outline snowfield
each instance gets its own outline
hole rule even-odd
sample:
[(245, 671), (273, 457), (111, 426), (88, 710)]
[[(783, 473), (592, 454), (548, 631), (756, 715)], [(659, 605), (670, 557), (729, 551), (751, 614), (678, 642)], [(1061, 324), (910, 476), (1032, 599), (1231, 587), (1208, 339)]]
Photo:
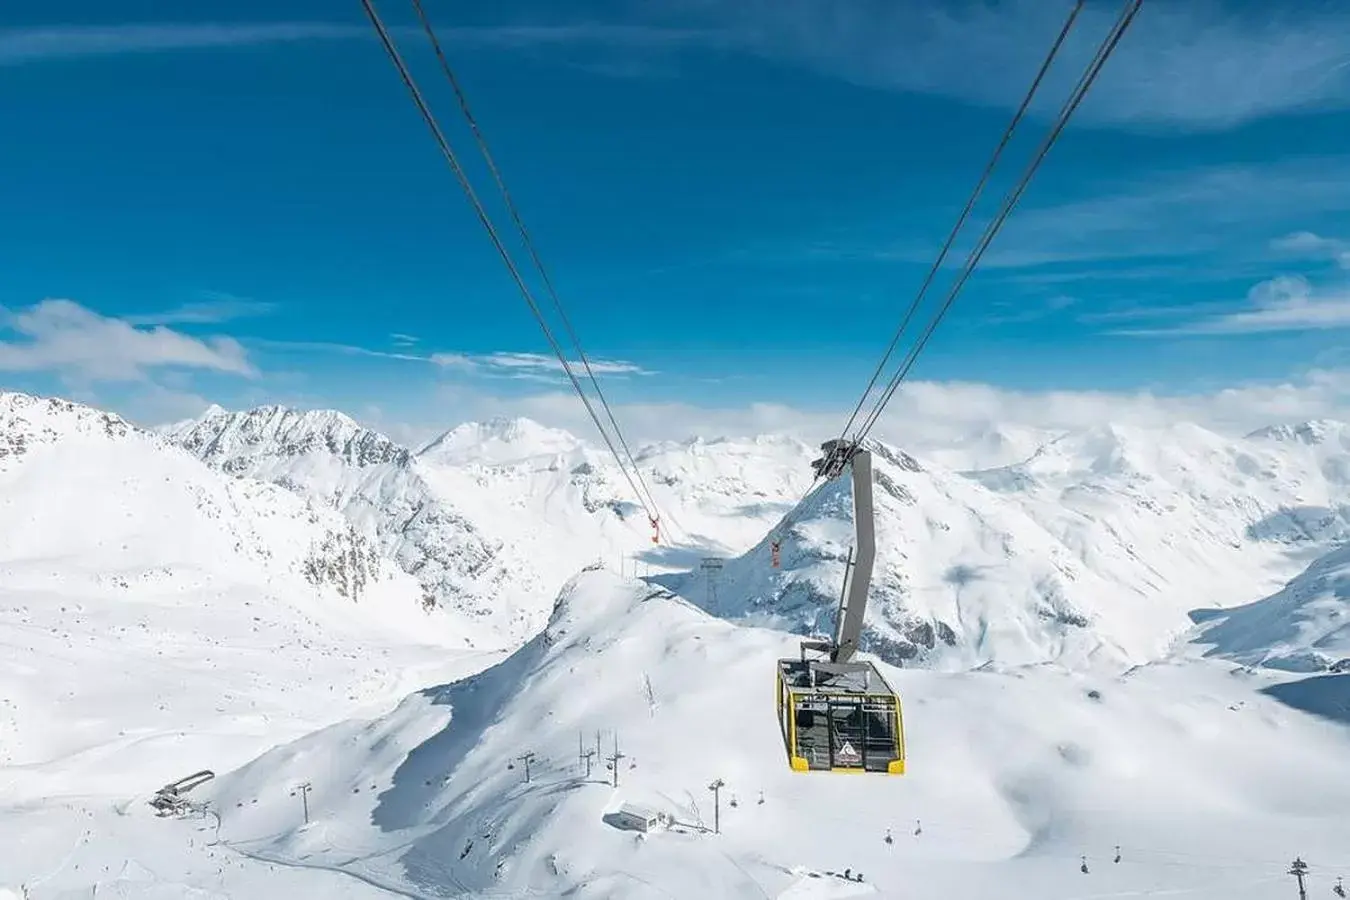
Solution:
[[(396, 890), (432, 897), (448, 886), (475, 896), (690, 897), (778, 896), (803, 880), (802, 872), (853, 869), (881, 896), (978, 897), (1016, 885), (1019, 896), (1072, 896), (1084, 886), (1079, 857), (1089, 856), (1093, 891), (1142, 891), (1211, 885), (1225, 869), (1274, 875), (1293, 853), (1336, 860), (1350, 834), (1350, 781), (1342, 774), (1350, 743), (1346, 729), (1292, 711), (1253, 690), (1275, 679), (1204, 664), (1163, 663), (1107, 678), (1038, 667), (1005, 674), (884, 670), (906, 702), (910, 775), (895, 778), (798, 775), (787, 769), (772, 698), (774, 659), (795, 654), (794, 643), (777, 632), (728, 625), (679, 600), (607, 572), (589, 572), (565, 589), (546, 631), (510, 659), (464, 682), (419, 692), (380, 720), (340, 724), (265, 755), (219, 783), (213, 794), (222, 813), (221, 836), (266, 859), (340, 868)], [(673, 814), (678, 829), (641, 838), (605, 822), (622, 802), (638, 802)], [(607, 756), (617, 729), (621, 759), (617, 789), (579, 771), (577, 742), (591, 743), (598, 729)], [(310, 827), (299, 827), (294, 800), (279, 788), (315, 778)], [(709, 782), (725, 779), (720, 834), (713, 835)], [(533, 751), (530, 783), (507, 763)], [(1264, 886), (1235, 892), (1236, 897), (1269, 896)], [(1168, 861), (1197, 860), (1181, 872)]]
[[(765, 535), (809, 486), (812, 448), (780, 437), (695, 441), (636, 449), (675, 540), (656, 548), (613, 463), (573, 436), (521, 420), (461, 426), (422, 449), (404, 448), (336, 413), (219, 410), (155, 435), (80, 404), (0, 393), (0, 890), (35, 899), (89, 897), (948, 897), (1073, 898), (1162, 895), (1257, 899), (1296, 890), (1287, 868), (1296, 854), (1311, 864), (1311, 897), (1350, 877), (1350, 694), (1346, 536), (1348, 432), (1338, 423), (1305, 423), (1229, 439), (1187, 426), (1148, 432), (1117, 428), (1039, 438), (1025, 457), (996, 469), (960, 472), (887, 446), (877, 446), (878, 557), (865, 644), (903, 699), (909, 773), (901, 777), (798, 774), (788, 771), (774, 708), (774, 659), (798, 653), (796, 631), (829, 630), (851, 532), (847, 479), (826, 485), (795, 511), (775, 570)], [(146, 801), (159, 786), (205, 767), (218, 776), (191, 794), (208, 812), (158, 819)], [(616, 826), (625, 802), (668, 812), (674, 827), (643, 836)], [(618, 788), (601, 760), (587, 777), (577, 747), (596, 749), (619, 749)], [(712, 834), (712, 780), (721, 778), (720, 834)], [(726, 560), (713, 584), (696, 566), (705, 555)], [(990, 453), (1033, 438), (1013, 427)]]
[[(1285, 868), (1296, 853), (1313, 863), (1322, 894), (1347, 864), (1350, 728), (1295, 710), (1268, 695), (1289, 677), (1186, 658), (1160, 662), (1107, 677), (1044, 666), (956, 674), (882, 667), (905, 701), (910, 774), (893, 778), (794, 774), (786, 766), (772, 699), (773, 660), (797, 649), (782, 633), (731, 625), (641, 582), (594, 570), (566, 588), (545, 631), (507, 660), (467, 680), (415, 692), (387, 715), (341, 722), (278, 747), (201, 789), (220, 817), (162, 821), (131, 797), (77, 807), (48, 803), (26, 817), (49, 829), (47, 865), (13, 872), (47, 873), (48, 896), (76, 896), (98, 880), (128, 896), (185, 895), (190, 887), (211, 896), (607, 897), (1084, 897), (1168, 893), (1260, 899), (1288, 886)], [(670, 813), (677, 825), (643, 837), (615, 825), (612, 813), (633, 801)], [(586, 778), (577, 746), (593, 747), (596, 730), (605, 756), (618, 735), (619, 787), (601, 765)], [(712, 834), (711, 780), (721, 778), (720, 834)], [(79, 836), (110, 830), (120, 845)], [(307, 782), (308, 824), (296, 789)], [(528, 784), (519, 757), (533, 752)], [(827, 873), (862, 873), (862, 885)]]

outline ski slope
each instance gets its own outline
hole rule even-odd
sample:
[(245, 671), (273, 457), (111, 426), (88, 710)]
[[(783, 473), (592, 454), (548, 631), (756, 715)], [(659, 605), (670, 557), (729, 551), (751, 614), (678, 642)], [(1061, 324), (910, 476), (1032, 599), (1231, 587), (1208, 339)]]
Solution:
[[(1334, 872), (1348, 874), (1350, 784), (1343, 774), (1350, 736), (1346, 726), (1291, 709), (1262, 692), (1290, 676), (1242, 670), (1204, 659), (1180, 658), (1105, 677), (1040, 665), (1003, 673), (883, 669), (905, 701), (909, 773), (904, 777), (801, 775), (787, 770), (772, 701), (773, 659), (797, 649), (782, 633), (731, 625), (643, 583), (592, 570), (567, 586), (544, 632), (499, 665), (462, 681), (415, 692), (385, 716), (342, 722), (278, 747), (206, 787), (221, 820), (160, 820), (136, 803), (118, 820), (93, 812), (84, 825), (137, 835), (138, 865), (174, 874), (156, 883), (142, 872), (135, 890), (228, 888), (296, 896), (529, 897), (952, 897), (1070, 898), (1148, 894), (1264, 898), (1290, 886), (1284, 869), (1296, 853), (1311, 862), (1322, 894)], [(624, 802), (640, 802), (672, 813), (677, 827), (641, 837), (606, 820)], [(89, 840), (47, 885), (86, 892), (108, 852)], [(585, 778), (577, 757), (578, 736), (590, 746), (598, 729), (605, 755), (619, 738), (619, 787), (601, 767)], [(712, 834), (710, 781), (724, 778), (719, 834)], [(293, 789), (309, 781), (309, 825)], [(533, 751), (530, 782), (513, 759)], [(827, 875), (847, 869), (864, 875), (862, 885)], [(38, 818), (58, 822), (62, 813), (48, 808)]]

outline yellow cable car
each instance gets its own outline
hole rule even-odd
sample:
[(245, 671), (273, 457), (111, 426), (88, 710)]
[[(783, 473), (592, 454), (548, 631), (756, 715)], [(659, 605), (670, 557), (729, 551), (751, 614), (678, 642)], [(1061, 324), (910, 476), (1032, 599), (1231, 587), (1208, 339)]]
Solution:
[[(790, 768), (796, 771), (905, 774), (905, 755), (903, 721), (900, 699), (873, 663), (853, 660), (862, 628), (875, 552), (871, 455), (853, 442), (834, 440), (821, 445), (826, 456), (813, 462), (818, 477), (835, 478), (847, 468), (852, 472), (856, 545), (849, 555), (834, 640), (803, 641), (801, 659), (779, 659), (777, 669), (777, 710)], [(808, 650), (826, 654), (828, 658), (807, 659)]]
[(840, 664), (807, 660), (783, 659), (778, 661), (778, 713), (790, 767), (795, 771), (905, 774), (903, 722), (899, 698), (871, 662)]

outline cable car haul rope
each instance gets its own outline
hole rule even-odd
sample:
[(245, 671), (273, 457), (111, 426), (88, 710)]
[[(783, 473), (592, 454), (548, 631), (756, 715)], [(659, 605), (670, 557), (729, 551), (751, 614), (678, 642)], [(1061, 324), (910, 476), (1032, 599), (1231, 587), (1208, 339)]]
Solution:
[[(860, 446), (875, 426), (885, 408), (913, 367), (918, 356), (1013, 210), (1037, 170), (1139, 10), (1143, 0), (1127, 0), (1112, 28), (1100, 45), (1016, 184), (1005, 196), (998, 211), (972, 249), (941, 306), (887, 383), (880, 396), (851, 438), (848, 434), (924, 297), (979, 197), (1010, 139), (1023, 118), (1050, 67), (1083, 7), (1085, 0), (1077, 0), (1005, 131), (957, 220), (904, 316), (897, 330), (840, 434), (839, 441), (847, 440)], [(805, 500), (821, 485), (822, 475), (818, 472), (801, 499), (773, 531), (770, 542), (772, 565), (778, 568), (782, 539), (795, 522)]]
[(613, 430), (613, 438), (597, 413), (509, 251), (502, 241), (492, 220), (474, 190), (459, 160), (370, 0), (360, 0), (383, 45), (471, 204), (484, 228), (568, 378), (646, 515), (653, 530), (652, 541), (658, 543), (660, 536), (660, 511), (638, 467), (558, 295), (489, 151), (481, 130), (471, 112), (465, 95), (418, 0), (413, 0), (414, 9), (432, 45), (441, 67), (457, 97), (461, 112), (474, 135), (475, 140), (542, 282), (562, 320), (587, 376)]
[[(872, 663), (852, 660), (862, 631), (874, 554), (871, 455), (863, 443), (1020, 199), (1031, 180), (1140, 9), (1143, 0), (1127, 0), (1021, 174), (972, 248), (940, 306), (850, 437), (850, 433), (898, 345), (1081, 12), (1086, 0), (1076, 0), (896, 331), (838, 438), (822, 444), (823, 456), (812, 463), (816, 473), (806, 493), (769, 535), (772, 567), (781, 566), (781, 543), (808, 498), (818, 489), (849, 470), (853, 484), (855, 544), (845, 568), (845, 580), (833, 638), (803, 641), (800, 659), (778, 660), (778, 711), (789, 764), (796, 771), (821, 770), (902, 774), (905, 770), (903, 724), (899, 698)], [(558, 296), (420, 1), (411, 2), (539, 277), (561, 320), (609, 423), (602, 421), (483, 205), (370, 0), (361, 0), (370, 21), (512, 278), (637, 499), (648, 516), (654, 543), (659, 543), (661, 515)]]

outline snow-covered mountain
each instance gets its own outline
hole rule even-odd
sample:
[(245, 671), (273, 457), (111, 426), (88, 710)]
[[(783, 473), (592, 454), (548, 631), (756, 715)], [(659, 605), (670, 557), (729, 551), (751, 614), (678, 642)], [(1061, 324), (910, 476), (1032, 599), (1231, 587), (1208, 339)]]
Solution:
[(354, 603), (390, 603), (411, 608), (419, 598), (411, 579), (384, 560), (375, 547), (343, 518), (264, 482), (223, 478), (185, 452), (111, 414), (66, 401), (0, 392), (0, 569), (6, 584), (36, 585), (87, 578), (128, 592), (146, 583), (185, 590), (220, 582), (295, 589), (302, 585), (341, 596)]
[(788, 439), (771, 437), (744, 441), (694, 441), (643, 448), (637, 460), (668, 520), (661, 524), (678, 548), (652, 547), (648, 522), (612, 459), (569, 434), (522, 418), (460, 425), (414, 452), (334, 411), (297, 411), (272, 406), (232, 414), (216, 407), (198, 419), (167, 428), (166, 436), (221, 471), (269, 481), (342, 512), (363, 534), (371, 535), (388, 557), (417, 578), (436, 603), (479, 622), (495, 645), (516, 646), (542, 627), (552, 598), (582, 561), (607, 560), (656, 572), (696, 561), (701, 553), (737, 551), (752, 544), (788, 509), (793, 491), (800, 492), (807, 480), (809, 447)]
[(1223, 612), (1205, 611), (1196, 617), (1207, 625), (1196, 641), (1203, 644), (1213, 644), (1208, 653), (1243, 663), (1302, 672), (1331, 671), (1350, 672), (1350, 544), (1345, 544), (1321, 557), (1277, 593), (1260, 601)]
[(268, 481), (341, 512), (360, 532), (374, 540), (386, 556), (419, 581), (431, 603), (473, 623), (475, 638), (493, 646), (520, 642), (539, 624), (531, 599), (540, 591), (537, 572), (520, 559), (522, 548), (491, 532), (492, 516), (473, 518), (461, 508), (454, 491), (439, 490), (429, 477), (429, 469), (410, 450), (334, 411), (298, 411), (273, 405), (235, 414), (216, 408), (199, 419), (173, 427), (167, 436), (220, 471)]
[[(42, 796), (61, 796), (78, 770), (114, 783), (130, 769), (190, 755), (202, 730), (246, 755), (299, 730), (296, 707), (309, 707), (320, 720), (358, 709), (414, 672), (445, 671), (437, 662), (464, 648), (464, 625), (423, 609), (421, 588), (342, 517), (268, 483), (225, 477), (175, 446), (108, 413), (65, 401), (3, 392), (0, 396), (0, 765), (20, 766), (0, 790), (28, 785)], [(383, 656), (391, 646), (402, 648), (403, 668), (391, 673)], [(351, 651), (355, 640), (364, 642), (365, 654)]]
[[(863, 646), (894, 662), (913, 660), (960, 667), (1095, 658), (1113, 665), (1155, 659), (1191, 630), (1190, 610), (1244, 605), (1279, 589), (1315, 555), (1350, 537), (1350, 480), (1343, 478), (1344, 455), (1299, 443), (1288, 447), (1267, 433), (1233, 441), (1191, 425), (1164, 429), (1100, 428), (1053, 439), (1020, 464), (957, 475), (875, 443), (878, 555)], [(726, 566), (715, 592), (691, 577), (661, 579), (690, 597), (704, 599), (717, 613), (803, 632), (832, 632), (847, 551), (852, 541), (850, 486), (846, 477), (821, 489), (795, 516), (783, 539), (780, 570), (771, 567), (768, 539)]]
[[(863, 648), (897, 664), (919, 657), (965, 668), (991, 661), (1018, 664), (1063, 657), (1085, 658), (1105, 652), (1115, 660), (1154, 658), (1170, 637), (1165, 621), (1168, 608), (1156, 598), (1134, 596), (1120, 585), (1101, 578), (1043, 530), (1016, 504), (955, 473), (928, 469), (908, 455), (878, 444), (873, 449), (878, 558), (874, 569)], [(846, 558), (853, 541), (851, 479), (846, 476), (824, 485), (794, 514), (781, 544), (781, 568), (773, 569), (768, 537), (750, 552), (726, 564), (709, 608), (720, 615), (802, 633), (832, 633)], [(706, 592), (692, 578), (668, 580), (686, 596), (701, 598)]]
[[(195, 454), (79, 405), (6, 394), (0, 413), (0, 847), (0, 886), (33, 896), (377, 898), (381, 896), (786, 897), (902, 896), (918, 882), (936, 896), (1016, 898), (1219, 892), (1235, 900), (1266, 896), (1298, 853), (1312, 864), (1315, 894), (1327, 894), (1347, 839), (1345, 675), (1302, 676), (1344, 653), (1346, 609), (1335, 445), (1273, 432), (1230, 441), (1179, 431), (1061, 436), (1019, 465), (965, 475), (878, 445), (875, 462), (881, 538), (869, 635), (874, 650), (926, 668), (880, 666), (904, 700), (908, 774), (847, 779), (788, 771), (772, 699), (774, 659), (797, 654), (795, 637), (749, 624), (828, 628), (851, 534), (848, 479), (826, 485), (795, 515), (775, 571), (763, 536), (807, 485), (812, 448), (774, 438), (666, 444), (637, 451), (661, 503), (694, 539), (649, 558), (677, 570), (711, 548), (751, 548), (726, 562), (713, 602), (704, 581), (684, 579), (685, 600), (617, 573), (617, 547), (644, 545), (647, 524), (600, 453), (529, 423), (483, 423), (413, 453), (368, 435), (348, 420), (278, 411), (198, 434)], [(518, 560), (572, 570), (559, 596), (538, 605), (541, 629), (507, 658), (463, 654), (468, 617), (422, 606), (423, 587), (382, 561), (367, 538), (411, 477), (501, 548), (497, 559)], [(213, 804), (207, 818), (157, 819), (144, 801), (157, 786), (207, 766), (220, 776), (192, 797)], [(674, 814), (677, 828), (640, 839), (612, 825), (619, 804), (637, 801)], [(601, 732), (601, 756), (621, 750), (617, 775), (597, 761), (589, 779), (577, 754)], [(709, 834), (711, 782), (720, 777), (720, 835)], [(231, 461), (291, 489), (217, 471)], [(1188, 610), (1216, 607), (1185, 640)], [(575, 572), (598, 555), (610, 571)], [(866, 872), (863, 884), (829, 874)]]
[[(1187, 424), (1154, 430), (1113, 426), (1051, 437), (1017, 464), (961, 474), (876, 443), (879, 554), (864, 646), (891, 660), (960, 667), (1095, 658), (1117, 664), (1155, 659), (1191, 628), (1190, 610), (1246, 604), (1278, 590), (1315, 555), (1350, 537), (1350, 486), (1342, 444), (1345, 427), (1323, 422), (1262, 431), (1234, 440)], [(637, 460), (664, 513), (664, 546), (652, 548), (644, 516), (611, 458), (573, 435), (523, 419), (461, 424), (417, 451), (406, 450), (338, 413), (264, 408), (242, 413), (213, 412), (172, 430), (172, 438), (222, 470), (263, 478), (340, 509), (443, 604), (469, 612), (513, 646), (542, 627), (550, 597), (583, 560), (636, 558), (661, 581), (722, 615), (807, 632), (830, 631), (852, 530), (848, 479), (826, 486), (793, 515), (779, 570), (770, 566), (767, 533), (808, 486), (814, 448), (786, 438), (699, 440), (639, 448)], [(730, 557), (712, 585), (697, 567), (703, 556)], [(998, 429), (990, 432), (1002, 447), (1011, 441)]]

